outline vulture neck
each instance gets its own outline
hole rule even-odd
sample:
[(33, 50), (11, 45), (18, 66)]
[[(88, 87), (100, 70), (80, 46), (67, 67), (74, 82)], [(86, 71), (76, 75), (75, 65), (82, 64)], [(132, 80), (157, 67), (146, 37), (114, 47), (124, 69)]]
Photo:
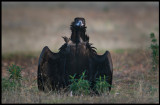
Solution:
[(85, 31), (81, 29), (76, 29), (72, 30), (72, 33), (71, 38), (72, 42), (76, 44), (76, 57), (78, 53), (78, 45), (79, 43), (84, 41), (83, 37), (85, 36)]
[(85, 36), (85, 31), (77, 29), (78, 30), (74, 30), (72, 31), (71, 40), (75, 43), (76, 43), (77, 46), (80, 42), (84, 41), (83, 37)]

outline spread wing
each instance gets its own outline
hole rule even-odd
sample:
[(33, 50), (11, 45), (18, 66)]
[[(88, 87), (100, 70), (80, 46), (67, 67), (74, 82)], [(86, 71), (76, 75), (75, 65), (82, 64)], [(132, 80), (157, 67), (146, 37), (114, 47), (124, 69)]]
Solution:
[(64, 60), (60, 58), (60, 54), (58, 53), (51, 52), (51, 50), (46, 46), (45, 46), (42, 51), (39, 58), (38, 65), (38, 76), (37, 74), (38, 78), (37, 76), (38, 82), (37, 80), (38, 84), (38, 89), (41, 90), (51, 90), (57, 86), (54, 85), (61, 84), (62, 84), (63, 80), (62, 78), (63, 74), (62, 69), (64, 68), (61, 66), (60, 65), (65, 62), (62, 61)]
[[(105, 74), (106, 78), (106, 80), (111, 86), (112, 84), (112, 80), (113, 70), (113, 66), (110, 52), (108, 51), (106, 51), (103, 55), (99, 55), (95, 54), (90, 60), (91, 64), (90, 62), (90, 66), (89, 69), (90, 67), (91, 78), (90, 78), (93, 83), (94, 83), (97, 77), (98, 79), (100, 75), (102, 78)], [(111, 87), (109, 87), (109, 92), (111, 89)]]

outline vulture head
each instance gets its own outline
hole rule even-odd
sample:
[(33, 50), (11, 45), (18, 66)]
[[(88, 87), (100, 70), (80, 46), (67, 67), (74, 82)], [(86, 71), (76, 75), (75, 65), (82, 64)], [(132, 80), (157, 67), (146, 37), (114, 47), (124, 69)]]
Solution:
[(81, 28), (85, 27), (85, 19), (83, 18), (78, 17), (74, 19), (74, 26), (78, 28), (83, 27)]
[(72, 33), (71, 34), (71, 38), (72, 42), (77, 44), (81, 42), (89, 42), (89, 36), (86, 35), (86, 26), (85, 19), (80, 17), (76, 17), (72, 23), (71, 22), (71, 27), (70, 28)]

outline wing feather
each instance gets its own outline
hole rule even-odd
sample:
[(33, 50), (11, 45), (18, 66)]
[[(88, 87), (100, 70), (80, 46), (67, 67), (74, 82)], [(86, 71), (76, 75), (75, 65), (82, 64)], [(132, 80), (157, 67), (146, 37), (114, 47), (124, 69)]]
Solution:
[[(95, 81), (97, 77), (98, 79), (100, 75), (103, 76), (105, 75), (107, 77), (106, 80), (111, 86), (112, 84), (113, 69), (113, 65), (110, 52), (108, 51), (106, 51), (103, 55), (99, 55), (95, 54), (92, 59), (93, 60), (91, 66), (94, 66), (94, 70), (89, 70), (92, 71), (92, 80), (93, 80)], [(109, 87), (109, 92), (111, 89), (111, 87)]]
[(59, 53), (55, 53), (50, 50), (47, 46), (45, 46), (42, 51), (39, 58), (38, 65), (38, 74), (37, 72), (38, 79), (37, 77), (38, 81), (37, 80), (38, 84), (38, 89), (40, 90), (44, 90), (42, 91), (49, 89), (47, 90), (51, 90), (52, 89), (54, 85), (52, 84), (55, 84), (60, 81), (59, 78), (56, 77), (59, 77), (59, 73), (57, 73), (59, 69), (59, 60), (60, 58)]

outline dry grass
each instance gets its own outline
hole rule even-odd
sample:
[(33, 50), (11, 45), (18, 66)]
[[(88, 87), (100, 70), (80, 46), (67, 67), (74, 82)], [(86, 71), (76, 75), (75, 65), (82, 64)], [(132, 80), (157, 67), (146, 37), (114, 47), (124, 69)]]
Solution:
[(63, 90), (59, 91), (56, 91), (48, 93), (39, 92), (37, 87), (37, 83), (36, 79), (37, 71), (38, 56), (34, 57), (31, 56), (29, 57), (25, 55), (13, 56), (8, 57), (6, 56), (2, 56), (2, 77), (7, 79), (8, 75), (6, 69), (8, 65), (15, 64), (21, 66), (25, 68), (22, 72), (23, 79), (22, 82), (22, 86), (20, 89), (18, 88), (14, 91), (2, 91), (2, 103), (159, 103), (159, 70), (157, 71), (152, 71), (151, 68), (151, 64), (150, 51), (146, 50), (124, 50), (120, 52), (115, 51), (111, 51), (111, 53), (113, 61), (114, 68), (113, 79), (113, 87), (111, 92), (108, 96), (107, 92), (100, 96), (95, 95), (91, 96), (92, 95), (76, 96), (71, 96), (69, 92), (64, 92)]

